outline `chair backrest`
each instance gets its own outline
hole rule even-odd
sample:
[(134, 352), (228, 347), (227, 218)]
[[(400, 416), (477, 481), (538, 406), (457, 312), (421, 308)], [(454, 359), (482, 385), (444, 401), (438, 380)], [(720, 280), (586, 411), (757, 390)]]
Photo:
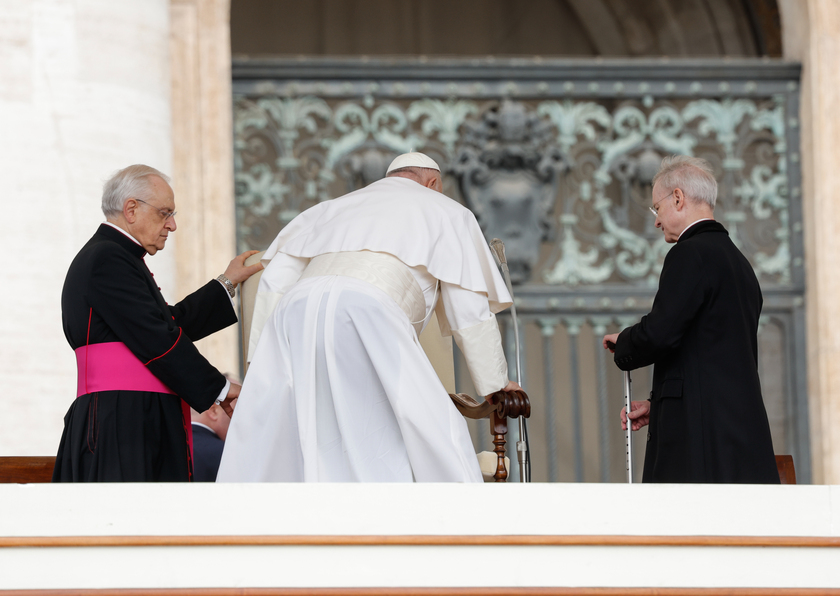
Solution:
[(2, 456), (0, 460), (0, 483), (51, 483), (56, 458), (52, 456)]
[[(437, 315), (433, 313), (429, 322), (419, 338), (421, 344), (433, 367), (448, 393), (455, 393), (455, 380), (452, 338), (441, 336), (436, 316)], [(247, 355), (256, 295), (262, 271), (252, 276), (240, 285), (240, 324), (241, 342), (246, 373), (248, 366)], [(261, 260), (264, 255), (264, 251), (251, 256), (245, 261), (246, 265), (254, 264)]]
[(426, 327), (420, 335), (419, 341), (448, 394), (455, 393), (454, 355), (453, 350), (452, 337), (445, 337), (441, 335), (436, 313), (433, 313)]
[[(240, 285), (239, 291), (240, 301), (240, 329), (241, 337), (242, 361), (244, 365), (245, 372), (247, 372), (248, 364), (247, 355), (249, 343), (251, 327), (257, 291), (262, 273), (262, 269)], [(249, 257), (245, 262), (246, 265), (252, 265), (260, 261), (265, 253), (265, 250)]]
[(528, 418), (530, 414), (530, 400), (524, 391), (505, 392), (500, 390), (489, 396), (487, 400), (479, 401), (466, 394), (450, 394), (451, 401), (463, 416), (476, 420), (490, 417), (490, 430), (493, 437), (494, 451), (496, 458), (495, 472), (489, 471), (485, 475), (485, 466), (488, 462), (480, 463), (485, 480), (488, 481), (487, 475), (492, 475), (494, 482), (506, 482), (508, 476), (509, 460), (505, 455), (506, 436), (508, 428), (508, 418), (514, 419), (520, 417)]
[(781, 484), (796, 484), (796, 477), (793, 459), (791, 455), (776, 455), (775, 457)]

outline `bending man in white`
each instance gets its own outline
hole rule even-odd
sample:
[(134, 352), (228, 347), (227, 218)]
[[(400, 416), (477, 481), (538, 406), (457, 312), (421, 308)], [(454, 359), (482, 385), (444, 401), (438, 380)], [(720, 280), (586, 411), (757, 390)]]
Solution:
[(396, 157), (384, 179), (342, 197), (313, 206), (289, 223), (266, 251), (251, 333), (250, 365), (230, 427), (217, 480), (222, 481), (482, 481), (482, 477), (464, 419), (454, 407), (417, 339), (434, 309), (444, 335), (452, 334), (465, 355), (476, 390), (483, 395), (520, 388), (509, 380), (495, 315), (512, 302), (472, 212), (442, 194), (441, 170), (433, 160), (422, 154), (411, 153)]

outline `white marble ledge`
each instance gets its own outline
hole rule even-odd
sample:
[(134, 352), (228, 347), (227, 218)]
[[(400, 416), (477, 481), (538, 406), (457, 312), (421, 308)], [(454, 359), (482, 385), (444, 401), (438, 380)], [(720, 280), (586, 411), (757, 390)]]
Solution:
[(517, 535), (526, 536), (787, 536), (840, 537), (840, 490), (835, 486), (555, 484), (493, 485), (416, 484), (200, 484), (0, 485), (0, 537), (77, 536), (389, 536)]

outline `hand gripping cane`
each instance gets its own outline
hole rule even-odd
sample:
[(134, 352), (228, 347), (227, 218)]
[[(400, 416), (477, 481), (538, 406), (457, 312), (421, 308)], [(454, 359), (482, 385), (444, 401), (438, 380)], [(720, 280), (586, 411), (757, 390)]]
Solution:
[[(524, 416), (519, 416), (519, 439), (516, 444), (518, 460), (520, 469), (520, 482), (530, 482), (530, 463), (527, 428)], [(490, 248), (496, 262), (501, 269), (507, 287), (513, 302), (513, 291), (503, 241), (495, 237), (490, 243)], [(514, 333), (516, 369), (516, 382), (521, 385), (521, 360), (518, 323), (515, 302), (511, 305), (511, 315)]]

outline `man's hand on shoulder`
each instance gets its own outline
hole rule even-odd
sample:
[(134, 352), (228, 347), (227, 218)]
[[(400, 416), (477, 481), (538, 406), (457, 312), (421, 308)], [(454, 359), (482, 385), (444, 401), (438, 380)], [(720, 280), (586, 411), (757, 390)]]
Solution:
[(254, 274), (262, 270), (264, 265), (260, 262), (250, 266), (245, 265), (246, 259), (260, 251), (255, 250), (251, 250), (243, 253), (234, 258), (230, 263), (224, 274), (234, 285), (238, 285), (246, 280)]

